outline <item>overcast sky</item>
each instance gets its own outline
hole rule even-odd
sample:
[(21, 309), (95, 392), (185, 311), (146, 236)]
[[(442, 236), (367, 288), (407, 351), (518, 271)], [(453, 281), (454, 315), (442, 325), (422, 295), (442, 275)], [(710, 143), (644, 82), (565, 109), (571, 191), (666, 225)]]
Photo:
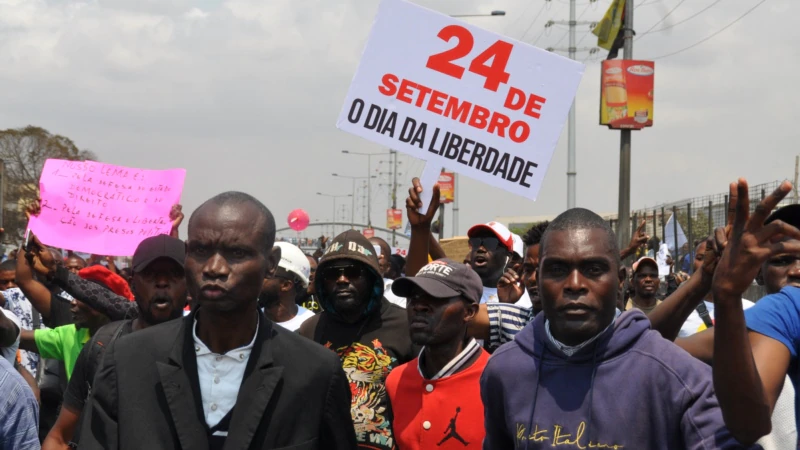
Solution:
[[(259, 198), (274, 212), (280, 227), (291, 209), (304, 207), (315, 221), (331, 219), (332, 201), (315, 193), (351, 194), (351, 181), (331, 177), (331, 173), (366, 175), (367, 159), (340, 154), (342, 149), (375, 153), (389, 150), (335, 129), (335, 123), (378, 5), (377, 0), (112, 0), (80, 2), (64, 0), (0, 0), (0, 129), (36, 125), (72, 138), (79, 147), (94, 151), (103, 162), (155, 169), (183, 167), (188, 171), (182, 203), (189, 212), (210, 196), (226, 190), (243, 190)], [(800, 136), (795, 103), (800, 99), (798, 37), (799, 1), (768, 0), (744, 19), (712, 39), (678, 55), (656, 60), (655, 127), (633, 133), (632, 206), (637, 208), (725, 190), (728, 182), (745, 175), (753, 184), (792, 177)], [(617, 211), (619, 133), (598, 125), (599, 61), (604, 51), (588, 61), (577, 99), (577, 203), (600, 213)], [(646, 60), (693, 45), (733, 21), (761, 0), (637, 0), (635, 27), (640, 35), (681, 3), (655, 30), (686, 19), (714, 2), (709, 10), (669, 30), (644, 36), (635, 42), (634, 57)], [(543, 27), (547, 20), (568, 19), (568, 0), (418, 0), (421, 5), (448, 14), (487, 13), (493, 10), (506, 10), (506, 17), (465, 19), (473, 24), (542, 47), (567, 47), (566, 26)], [(562, 212), (566, 205), (566, 126), (536, 203), (462, 177), (459, 232), (498, 216), (535, 216)], [(383, 226), (388, 198), (385, 176), (373, 185), (372, 220)], [(410, 178), (421, 174), (422, 162), (402, 155), (398, 204), (403, 205)], [(577, 0), (581, 20), (600, 20), (610, 0)], [(597, 41), (584, 25), (579, 30), (580, 47), (592, 47)], [(379, 165), (374, 157), (373, 172), (388, 172), (388, 164)]]

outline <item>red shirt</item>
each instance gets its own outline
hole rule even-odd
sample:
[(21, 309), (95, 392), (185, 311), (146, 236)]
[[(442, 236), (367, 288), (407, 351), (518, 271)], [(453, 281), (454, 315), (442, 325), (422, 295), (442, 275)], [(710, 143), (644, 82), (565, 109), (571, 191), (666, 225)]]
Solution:
[(484, 425), (484, 410), (480, 395), (480, 378), (489, 358), (489, 354), (481, 349), (481, 354), (471, 366), (456, 374), (435, 380), (423, 379), (418, 367), (418, 358), (394, 369), (387, 378), (386, 386), (391, 402), (394, 417), (393, 428), (397, 445), (401, 450), (458, 449), (481, 449), (485, 434)]

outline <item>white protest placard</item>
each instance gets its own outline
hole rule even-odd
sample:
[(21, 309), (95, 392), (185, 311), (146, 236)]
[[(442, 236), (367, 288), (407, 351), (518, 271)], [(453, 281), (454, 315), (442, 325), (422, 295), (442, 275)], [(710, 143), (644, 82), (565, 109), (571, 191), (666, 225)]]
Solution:
[(402, 0), (382, 0), (365, 49), (337, 122), (340, 129), (427, 161), (422, 180), (425, 190), (434, 184), (442, 167), (531, 199), (536, 199), (582, 76), (584, 65), (538, 48), (473, 26)]

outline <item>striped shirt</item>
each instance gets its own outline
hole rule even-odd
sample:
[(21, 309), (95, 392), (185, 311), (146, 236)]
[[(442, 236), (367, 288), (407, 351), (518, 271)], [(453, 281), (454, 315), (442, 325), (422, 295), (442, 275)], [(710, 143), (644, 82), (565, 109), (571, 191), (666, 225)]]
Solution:
[(38, 430), (38, 404), (31, 389), (13, 366), (4, 359), (0, 357), (0, 449), (40, 449)]
[(515, 335), (527, 325), (534, 317), (532, 308), (520, 306), (514, 304), (498, 303), (486, 303), (489, 319), (489, 342), (488, 348), (493, 350), (504, 344), (513, 340)]
[[(430, 380), (437, 380), (448, 377), (458, 372), (466, 363), (470, 361), (472, 357), (481, 351), (481, 346), (475, 339), (471, 339), (470, 341), (460, 353), (443, 367), (437, 374), (430, 378)], [(421, 368), (425, 348), (423, 346), (418, 358), (418, 371), (423, 379), (428, 379), (423, 372)]]

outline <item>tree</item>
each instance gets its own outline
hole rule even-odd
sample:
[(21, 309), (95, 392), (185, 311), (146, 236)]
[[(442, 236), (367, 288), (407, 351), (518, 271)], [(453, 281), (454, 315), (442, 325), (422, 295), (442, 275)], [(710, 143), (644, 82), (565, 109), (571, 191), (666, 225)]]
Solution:
[(39, 194), (39, 181), (46, 159), (60, 159), (80, 161), (98, 159), (91, 151), (79, 149), (71, 139), (60, 135), (54, 135), (41, 127), (29, 126), (24, 128), (0, 130), (0, 157), (5, 167), (5, 188), (2, 209), (2, 218), (6, 239), (15, 240), (22, 237), (27, 224), (23, 209), (27, 203), (36, 199)]

